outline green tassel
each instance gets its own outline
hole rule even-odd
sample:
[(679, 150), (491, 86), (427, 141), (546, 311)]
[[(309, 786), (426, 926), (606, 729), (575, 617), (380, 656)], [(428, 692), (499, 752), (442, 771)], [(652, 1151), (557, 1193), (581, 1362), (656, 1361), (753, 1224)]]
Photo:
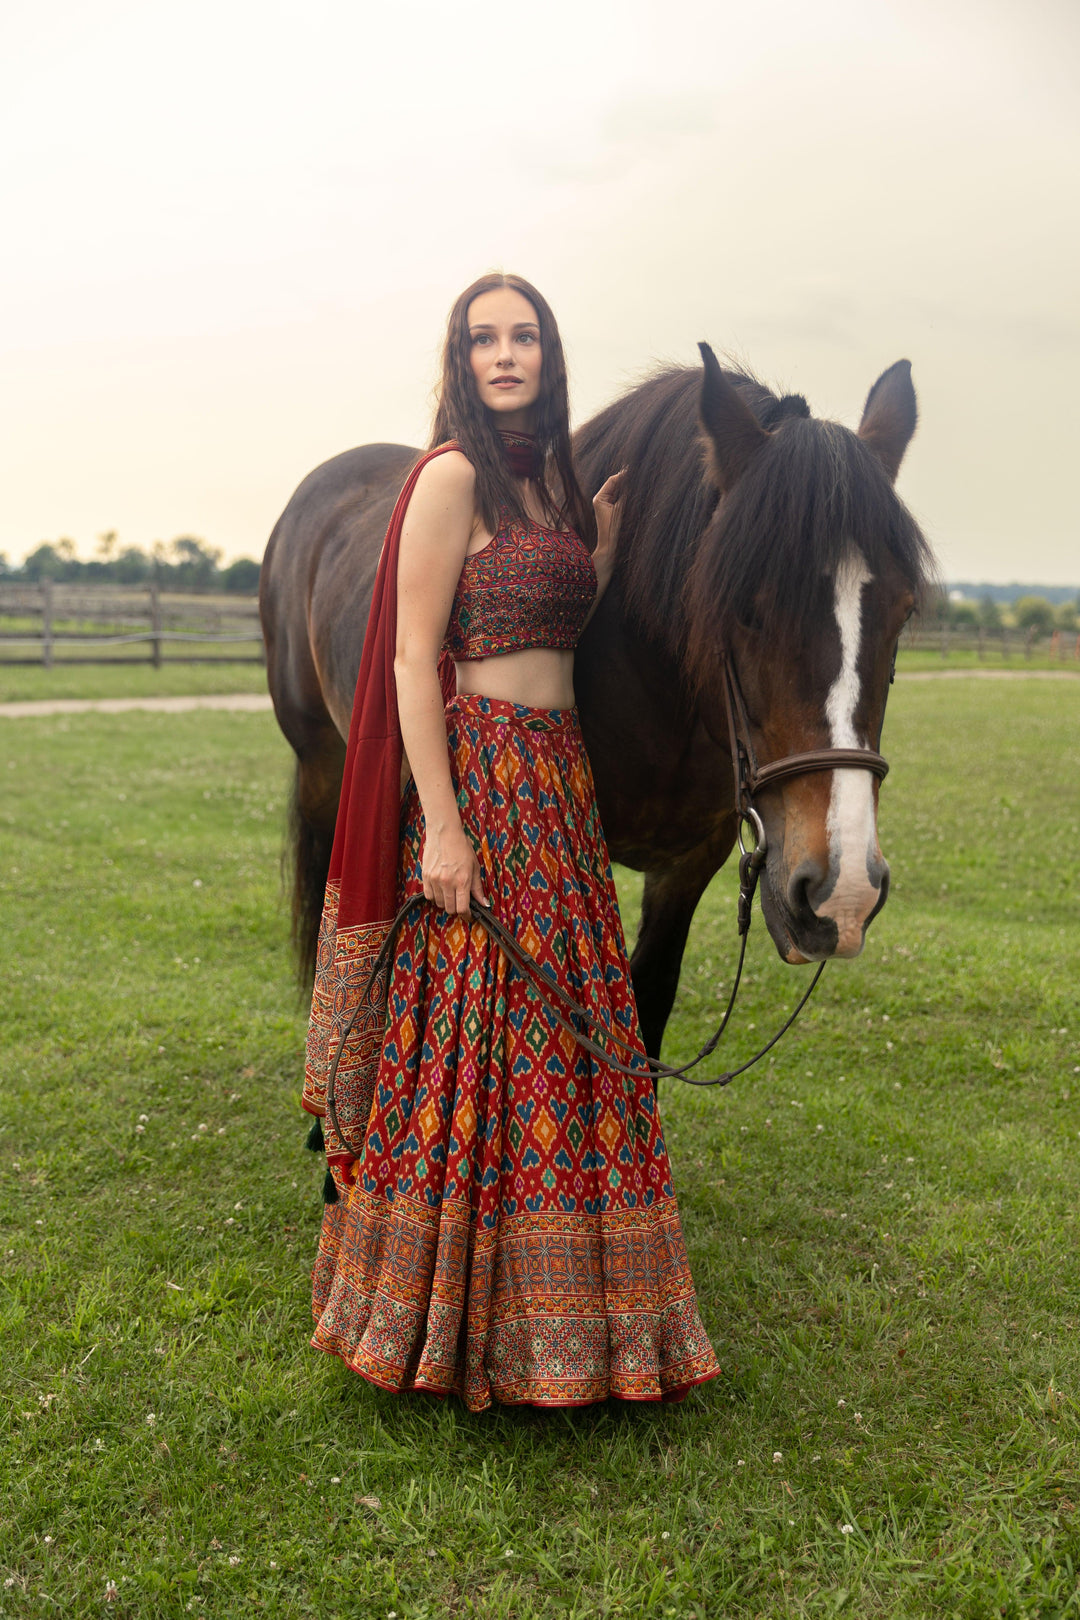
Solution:
[(339, 1201), (339, 1196), (335, 1181), (332, 1172), (328, 1169), (325, 1177), (323, 1189), (323, 1200), (325, 1205), (333, 1204)]
[(306, 1140), (307, 1149), (316, 1153), (324, 1152), (325, 1144), (321, 1119), (316, 1117), (308, 1133)]

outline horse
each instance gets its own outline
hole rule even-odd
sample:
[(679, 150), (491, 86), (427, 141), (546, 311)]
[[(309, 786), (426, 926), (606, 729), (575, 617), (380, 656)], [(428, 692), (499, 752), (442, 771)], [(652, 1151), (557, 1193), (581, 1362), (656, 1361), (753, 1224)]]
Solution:
[[(741, 751), (761, 763), (752, 805), (767, 854), (759, 877), (763, 916), (780, 957), (792, 964), (855, 956), (888, 894), (889, 872), (877, 835), (879, 739), (899, 634), (934, 578), (933, 555), (893, 485), (916, 424), (916, 401), (907, 360), (885, 370), (870, 390), (857, 431), (813, 416), (802, 395), (777, 395), (746, 371), (725, 370), (705, 343), (701, 367), (671, 366), (656, 372), (582, 426), (574, 437), (575, 464), (586, 489), (623, 467), (616, 572), (575, 653), (575, 693), (611, 858), (644, 873), (643, 901), (631, 969), (645, 1049), (658, 1058), (695, 906), (735, 845), (746, 793), (736, 765)], [(344, 452), (312, 471), (292, 496), (270, 537), (261, 572), (260, 603), (269, 686), (278, 722), (297, 756), (290, 820), (293, 933), (301, 974), (310, 981), (364, 629), (381, 543), (397, 494), (419, 451), (399, 444), (374, 444)]]

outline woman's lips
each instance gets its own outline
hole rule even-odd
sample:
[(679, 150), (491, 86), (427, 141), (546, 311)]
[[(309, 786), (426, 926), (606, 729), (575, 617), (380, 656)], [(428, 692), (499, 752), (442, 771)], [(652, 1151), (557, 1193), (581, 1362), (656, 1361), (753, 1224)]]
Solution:
[(503, 377), (492, 380), (492, 386), (499, 388), (511, 388), (520, 386), (520, 379)]

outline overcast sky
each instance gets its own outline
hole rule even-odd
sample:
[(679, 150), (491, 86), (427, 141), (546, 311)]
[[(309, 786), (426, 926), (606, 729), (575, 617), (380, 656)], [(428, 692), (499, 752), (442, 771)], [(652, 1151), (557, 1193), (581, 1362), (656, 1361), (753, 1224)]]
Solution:
[(6, 0), (0, 45), (3, 362), (0, 371), (0, 547), (14, 561), (42, 540), (71, 536), (86, 557), (107, 528), (131, 545), (193, 533), (232, 555), (258, 555), (290, 491), (314, 464), (358, 442), (425, 439), (444, 315), (461, 286), (491, 266), (519, 271), (540, 285), (557, 312), (569, 356), (575, 417), (580, 421), (660, 360), (694, 362), (700, 337), (751, 365), (764, 379), (805, 393), (816, 413), (855, 423), (870, 383), (901, 355), (912, 360), (922, 419), (898, 485), (936, 544), (948, 578), (1080, 584), (1076, 483), (1080, 259), (1078, 236), (1080, 8), (1073, 0), (706, 0), (549, 0), (545, 7), (352, 0)]

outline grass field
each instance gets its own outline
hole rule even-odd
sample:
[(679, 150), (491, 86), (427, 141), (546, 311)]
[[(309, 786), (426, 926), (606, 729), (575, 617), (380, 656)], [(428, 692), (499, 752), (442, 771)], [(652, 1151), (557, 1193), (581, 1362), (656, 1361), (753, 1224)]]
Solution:
[(265, 665), (253, 658), (233, 662), (202, 664), (167, 662), (157, 670), (145, 662), (89, 666), (55, 666), (49, 670), (38, 666), (0, 666), (0, 702), (87, 697), (102, 698), (265, 692), (268, 686)]
[[(0, 1205), (3, 1418), (0, 1422), (0, 1613), (9, 1616), (336, 1616), (383, 1620), (830, 1616), (1066, 1617), (1080, 1615), (1080, 1259), (1076, 1234), (1080, 1168), (1080, 681), (898, 683), (889, 711), (881, 824), (895, 888), (861, 959), (828, 970), (814, 1005), (768, 1066), (720, 1093), (661, 1092), (699, 1302), (727, 1375), (675, 1407), (468, 1414), (456, 1403), (384, 1396), (308, 1348), (308, 1281), (322, 1181), (297, 1105), (304, 1012), (292, 987), (277, 873), (288, 754), (269, 714), (99, 715), (0, 722), (2, 939)], [(734, 953), (732, 880), (722, 874), (699, 911), (665, 1055), (689, 1054), (713, 1020)], [(776, 1021), (803, 980), (779, 964), (759, 920), (733, 1057)], [(619, 878), (631, 920), (636, 879)]]

